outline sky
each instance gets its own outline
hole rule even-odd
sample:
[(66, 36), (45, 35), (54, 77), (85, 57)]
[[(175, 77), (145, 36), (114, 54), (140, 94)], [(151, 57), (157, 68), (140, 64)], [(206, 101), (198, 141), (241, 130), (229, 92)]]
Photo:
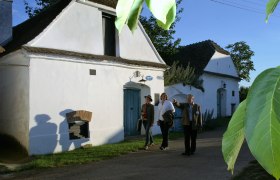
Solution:
[[(229, 44), (232, 44), (239, 41), (245, 41), (255, 53), (255, 54), (252, 58), (256, 71), (250, 71), (251, 82), (241, 81), (239, 85), (247, 87), (251, 85), (256, 76), (266, 69), (276, 67), (280, 65), (279, 57), (280, 37), (280, 12), (278, 7), (274, 14), (269, 19), (268, 23), (265, 22), (265, 8), (267, 0), (187, 0), (183, 0), (180, 7), (184, 8), (180, 21), (176, 25), (176, 31), (175, 38), (181, 38), (181, 45), (186, 45), (210, 39), (215, 42), (223, 48)], [(28, 17), (24, 9), (23, 0), (13, 0), (13, 25), (16, 25), (28, 19)], [(32, 4), (35, 4), (35, 0), (26, 0)], [(144, 10), (144, 14), (147, 15), (147, 10)]]

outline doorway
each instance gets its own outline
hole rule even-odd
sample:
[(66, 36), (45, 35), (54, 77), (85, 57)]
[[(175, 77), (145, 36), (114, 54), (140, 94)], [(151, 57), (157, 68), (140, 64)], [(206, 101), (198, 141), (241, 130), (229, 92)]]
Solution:
[(222, 88), (221, 88), (217, 90), (217, 117), (225, 117), (226, 115), (226, 90)]
[(124, 134), (125, 136), (129, 136), (138, 135), (139, 133), (137, 130), (137, 126), (138, 120), (140, 117), (140, 90), (138, 89), (124, 89)]

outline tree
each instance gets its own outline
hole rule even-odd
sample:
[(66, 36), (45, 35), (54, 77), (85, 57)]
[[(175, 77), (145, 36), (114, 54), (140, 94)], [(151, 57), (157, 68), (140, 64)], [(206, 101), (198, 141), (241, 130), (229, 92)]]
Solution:
[(250, 71), (255, 70), (254, 67), (254, 65), (251, 59), (254, 54), (254, 53), (246, 43), (247, 42), (241, 41), (233, 44), (229, 44), (229, 45), (225, 47), (230, 51), (231, 57), (236, 67), (240, 78), (247, 81), (250, 81)]
[[(181, 41), (181, 39), (179, 38), (175, 39), (174, 36), (176, 32), (175, 27), (177, 22), (179, 22), (181, 18), (178, 16), (183, 12), (183, 8), (181, 8), (177, 10), (177, 14), (174, 23), (170, 26), (169, 30), (165, 30), (158, 26), (157, 24), (157, 20), (153, 16), (147, 17), (149, 18), (142, 16), (141, 15), (139, 19), (149, 37), (153, 43), (153, 44), (163, 59), (165, 59), (166, 55), (171, 55), (176, 53)], [(177, 7), (181, 4), (182, 0), (178, 0), (177, 3)]]
[(60, 0), (35, 0), (37, 5), (37, 7), (33, 7), (25, 0), (24, 0), (25, 10), (29, 17), (32, 17), (38, 14), (50, 6), (54, 4)]
[(250, 87), (247, 87), (241, 86), (239, 90), (239, 96), (240, 102), (244, 101), (246, 98), (248, 94), (249, 88)]

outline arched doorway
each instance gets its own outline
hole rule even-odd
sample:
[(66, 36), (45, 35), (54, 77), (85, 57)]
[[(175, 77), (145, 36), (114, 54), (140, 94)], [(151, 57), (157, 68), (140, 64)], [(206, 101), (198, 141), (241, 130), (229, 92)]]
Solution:
[(142, 84), (131, 82), (129, 82), (125, 84), (124, 89), (124, 122), (124, 135), (127, 136), (132, 136), (141, 134), (137, 130), (137, 124), (141, 114), (141, 106), (144, 102), (144, 96), (150, 94), (150, 87), (147, 86)]
[(226, 115), (226, 90), (223, 88), (221, 88), (217, 90), (217, 117), (225, 117)]

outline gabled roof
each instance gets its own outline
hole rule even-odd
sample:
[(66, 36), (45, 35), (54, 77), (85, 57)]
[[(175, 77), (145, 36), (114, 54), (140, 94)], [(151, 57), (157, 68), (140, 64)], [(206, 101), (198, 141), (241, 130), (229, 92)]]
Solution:
[(195, 68), (196, 73), (200, 75), (202, 74), (205, 68), (216, 51), (226, 55), (230, 55), (230, 53), (222, 48), (217, 44), (211, 40), (207, 40), (205, 41), (204, 41), (192, 44), (186, 46), (182, 46), (178, 48), (178, 52), (174, 55), (166, 58), (165, 60), (167, 65), (171, 66), (172, 65), (174, 61), (179, 61), (179, 65), (181, 65), (185, 67), (189, 64), (191, 65), (190, 66)]
[[(36, 53), (42, 53), (42, 52), (46, 53), (71, 56), (80, 57), (88, 59), (94, 59), (98, 58), (101, 60), (105, 60), (116, 61), (122, 63), (134, 65), (140, 65), (161, 68), (167, 68), (166, 64), (159, 63), (146, 61), (142, 60), (135, 60), (131, 61), (127, 59), (119, 57), (111, 57), (102, 55), (102, 56), (98, 55), (90, 54), (92, 55), (81, 53), (64, 51), (64, 50), (55, 49), (39, 48), (26, 46), (28, 42), (29, 42), (38, 36), (48, 25), (52, 23), (52, 22), (63, 10), (65, 8), (69, 5), (72, 0), (59, 0), (57, 3), (48, 8), (37, 15), (18, 25), (13, 28), (13, 39), (3, 48), (7, 51), (0, 53), (0, 58), (16, 50), (23, 49), (29, 52)], [(110, 7), (115, 8), (117, 4), (117, 0), (87, 0), (92, 2)]]
[[(39, 14), (16, 26), (13, 29), (13, 36), (12, 41), (11, 41), (5, 46), (4, 47), (6, 51), (4, 53), (0, 53), (0, 57), (4, 56), (16, 50), (20, 49), (23, 45), (27, 43), (33, 39), (38, 35), (56, 18), (61, 12), (71, 1), (72, 0), (59, 0), (58, 2), (45, 10)], [(89, 1), (115, 8), (117, 3), (117, 0), (89, 0)]]
[(22, 46), (23, 45), (27, 43), (33, 39), (38, 35), (55, 19), (57, 15), (59, 15), (64, 8), (72, 1), (70, 0), (60, 0), (55, 4), (39, 14), (16, 26), (13, 29), (13, 36), (12, 41), (11, 41), (5, 46), (4, 47), (6, 51), (5, 52), (5, 53), (0, 54), (0, 57), (10, 53), (21, 48)]

